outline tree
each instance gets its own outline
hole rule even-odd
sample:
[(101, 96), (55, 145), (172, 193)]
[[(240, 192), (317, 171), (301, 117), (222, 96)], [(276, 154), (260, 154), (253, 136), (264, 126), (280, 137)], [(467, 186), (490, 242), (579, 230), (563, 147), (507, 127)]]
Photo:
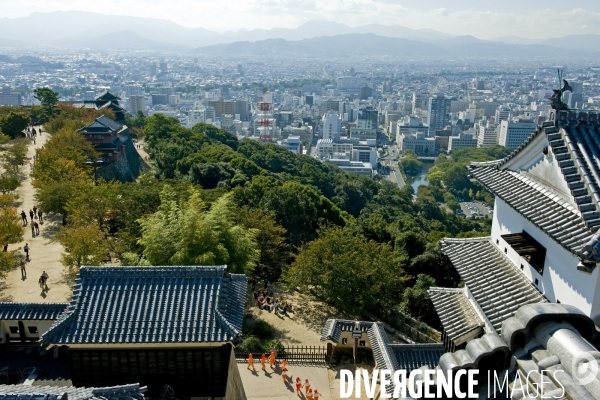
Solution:
[(407, 150), (400, 161), (399, 165), (407, 175), (415, 175), (419, 173), (422, 169), (423, 165), (421, 161), (419, 161), (415, 152), (411, 150)]
[(318, 298), (345, 312), (358, 316), (370, 313), (381, 315), (400, 302), (405, 280), (403, 268), (395, 259), (394, 253), (389, 245), (367, 240), (363, 237), (353, 235), (349, 228), (331, 227), (320, 231), (318, 238), (302, 247), (295, 261), (285, 273), (284, 280), (290, 287), (298, 287), (303, 291), (310, 291)]
[(44, 122), (51, 118), (55, 113), (55, 109), (58, 103), (59, 94), (49, 88), (45, 87), (43, 88), (36, 88), (34, 91), (34, 97), (41, 103), (42, 113), (39, 117), (42, 121), (39, 122)]
[(23, 130), (26, 129), (30, 122), (30, 119), (27, 113), (20, 111), (11, 111), (5, 114), (0, 114), (0, 131), (12, 138), (15, 138), (21, 135)]
[(443, 254), (437, 245), (435, 249), (430, 249), (412, 259), (409, 265), (405, 267), (406, 272), (415, 279), (420, 274), (425, 274), (431, 276), (441, 287), (457, 287), (460, 281), (460, 277), (447, 256)]
[(253, 229), (246, 229), (234, 223), (234, 205), (229, 194), (225, 195), (216, 200), (208, 211), (199, 191), (192, 190), (188, 200), (178, 200), (175, 191), (166, 184), (161, 194), (161, 205), (157, 212), (138, 221), (142, 228), (142, 236), (139, 242), (144, 248), (143, 255), (151, 265), (218, 265), (227, 264), (231, 272), (242, 273), (247, 270), (253, 270), (259, 256), (256, 241), (257, 231)]
[(192, 132), (205, 134), (207, 136), (211, 139), (218, 141), (228, 146), (234, 150), (237, 150), (238, 146), (238, 140), (236, 136), (224, 130), (218, 128), (212, 125), (203, 123), (198, 123), (192, 127)]
[(236, 213), (236, 222), (240, 225), (257, 231), (256, 241), (260, 256), (257, 267), (255, 271), (259, 276), (266, 276), (272, 281), (278, 280), (288, 260), (291, 256), (289, 244), (287, 243), (286, 236), (287, 232), (284, 228), (277, 224), (274, 213), (265, 212), (259, 209), (251, 209), (246, 206), (239, 209)]
[(5, 195), (17, 189), (20, 185), (20, 180), (13, 176), (8, 176), (5, 174), (1, 176), (0, 177), (0, 192)]
[(24, 164), (27, 157), (27, 139), (21, 139), (14, 141), (13, 145), (6, 149), (3, 156), (5, 163), (4, 167), (10, 174), (15, 175), (18, 171), (19, 167)]
[(428, 275), (424, 274), (419, 274), (415, 284), (412, 288), (408, 288), (404, 291), (400, 308), (416, 319), (417, 318), (421, 321), (435, 326), (439, 326), (439, 321), (436, 313), (428, 293), (428, 289), (436, 284), (434, 279)]
[(0, 208), (0, 244), (9, 243), (20, 243), (23, 239), (24, 229), (21, 222), (21, 218), (16, 209), (12, 207)]
[(17, 266), (18, 262), (17, 254), (17, 250), (11, 250), (13, 251), (0, 252), (0, 279), (5, 279), (9, 271), (13, 268)]
[(66, 251), (62, 255), (61, 261), (68, 270), (68, 275), (72, 277), (78, 273), (81, 265), (99, 265), (107, 259), (107, 247), (104, 233), (99, 228), (95, 223), (88, 225), (75, 225), (62, 227), (57, 238)]

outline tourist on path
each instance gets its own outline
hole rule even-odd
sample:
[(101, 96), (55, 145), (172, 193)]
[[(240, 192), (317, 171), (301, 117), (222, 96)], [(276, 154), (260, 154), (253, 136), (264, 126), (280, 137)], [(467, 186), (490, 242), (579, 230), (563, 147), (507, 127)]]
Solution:
[(37, 222), (33, 222), (33, 224), (35, 227), (36, 235), (39, 235), (40, 233), (39, 228), (39, 224)]
[(320, 394), (316, 388), (313, 393), (313, 400), (318, 400), (320, 396)]
[(313, 397), (313, 393), (312, 389), (309, 389), (306, 394), (306, 400), (314, 400)]
[(38, 216), (40, 223), (43, 223), (43, 219), (42, 216), (43, 214), (41, 209), (38, 209)]
[(304, 382), (305, 391), (307, 394), (310, 388), (310, 383), (307, 377)]
[(27, 225), (27, 216), (23, 209), (21, 213), (22, 221), (23, 221), (25, 226)]
[(273, 369), (275, 365), (275, 353), (273, 352), (271, 352), (269, 358), (270, 367)]
[(296, 393), (300, 395), (301, 393), (302, 382), (300, 377), (297, 377), (296, 380)]
[(20, 268), (22, 276), (22, 278), (26, 278), (26, 269), (25, 262), (22, 260), (20, 263)]
[(35, 226), (33, 220), (31, 224), (32, 237), (35, 237)]
[(37, 218), (37, 206), (35, 205), (34, 204), (33, 211), (34, 218)]
[(43, 285), (45, 289), (48, 289), (47, 280), (48, 282), (49, 275), (45, 272), (47, 271), (43, 271), (42, 275), (41, 276)]
[(32, 222), (34, 218), (34, 214), (33, 210), (30, 209), (29, 213), (30, 217), (30, 219)]
[(26, 260), (29, 261), (29, 247), (27, 242), (25, 246), (24, 245), (24, 250), (26, 254)]
[(282, 376), (281, 374), (283, 382), (287, 387), (288, 382), (287, 375), (286, 371), (282, 371)]

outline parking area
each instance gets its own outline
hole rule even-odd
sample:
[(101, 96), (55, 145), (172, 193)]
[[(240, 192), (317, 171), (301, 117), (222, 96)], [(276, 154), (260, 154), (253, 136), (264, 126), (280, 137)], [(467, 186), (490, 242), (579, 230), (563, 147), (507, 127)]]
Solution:
[(478, 201), (462, 201), (460, 203), (461, 209), (456, 213), (467, 218), (485, 218), (492, 217), (493, 213), (493, 208), (486, 204), (482, 202)]

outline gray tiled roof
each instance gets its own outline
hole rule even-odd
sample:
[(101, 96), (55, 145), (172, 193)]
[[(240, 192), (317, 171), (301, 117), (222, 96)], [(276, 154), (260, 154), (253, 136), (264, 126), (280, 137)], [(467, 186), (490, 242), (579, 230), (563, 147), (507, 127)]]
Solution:
[(569, 203), (537, 183), (516, 172), (499, 169), (493, 166), (478, 166), (471, 166), (471, 174), (481, 182), (484, 186), (535, 225), (567, 250), (576, 254), (580, 253), (593, 234), (587, 227), (578, 210)]
[(22, 303), (0, 302), (0, 320), (56, 320), (61, 313), (65, 310), (69, 303)]
[(88, 125), (84, 127), (79, 130), (81, 132), (87, 132), (94, 133), (99, 129), (103, 130), (107, 129), (112, 132), (116, 132), (120, 131), (123, 125), (111, 119), (104, 115), (102, 115), (94, 121)]
[[(517, 149), (504, 159), (486, 163), (472, 163), (470, 167), (471, 174), (492, 192), (541, 229), (561, 245), (584, 261), (600, 262), (600, 235), (597, 234), (600, 227), (600, 145), (599, 132), (600, 112), (592, 111), (565, 110), (559, 111), (540, 127)], [(577, 207), (571, 206), (542, 186), (531, 181), (516, 173), (503, 168), (504, 164), (514, 157), (538, 135), (545, 135), (554, 158), (558, 164)]]
[(430, 369), (434, 369), (438, 364), (440, 357), (447, 352), (443, 344), (435, 343), (430, 343), (428, 344), (393, 344), (389, 345), (389, 349), (395, 358), (398, 368), (407, 371), (407, 375), (414, 370), (426, 366)]
[[(452, 341), (474, 330), (481, 330), (484, 324), (466, 297), (464, 288), (459, 289), (432, 287), (427, 291), (443, 326), (446, 334)], [(462, 344), (455, 342), (456, 346)]]
[(445, 239), (441, 242), (443, 253), (447, 255), (479, 306), (496, 331), (500, 332), (502, 321), (514, 315), (518, 308), (523, 305), (532, 303), (545, 302), (546, 300), (521, 273), (517, 270), (509, 259), (491, 242), (490, 237), (479, 237), (481, 238), (457, 239)]
[[(323, 341), (330, 340), (337, 343), (340, 339), (342, 331), (353, 331), (356, 321), (351, 320), (333, 319), (328, 319), (325, 323), (322, 331), (320, 340)], [(373, 322), (360, 321), (360, 328), (363, 333), (368, 332), (373, 323)]]
[(143, 400), (147, 388), (138, 386), (140, 384), (130, 384), (127, 385), (99, 388), (92, 388), (65, 386), (60, 387), (54, 386), (37, 386), (15, 385), (0, 385), (0, 400), (60, 400), (65, 393), (69, 400)]
[(245, 275), (226, 273), (226, 266), (202, 267), (183, 266), (179, 267), (82, 267), (76, 283), (72, 300), (66, 310), (42, 337), (42, 342), (50, 344), (97, 343), (157, 343), (176, 342), (183, 343), (232, 341), (241, 334), (247, 280)]

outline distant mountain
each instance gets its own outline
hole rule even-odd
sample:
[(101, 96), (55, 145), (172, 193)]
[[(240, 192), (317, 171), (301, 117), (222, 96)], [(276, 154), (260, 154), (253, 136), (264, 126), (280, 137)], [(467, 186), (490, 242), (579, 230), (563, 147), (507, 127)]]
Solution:
[(543, 42), (543, 39), (533, 39), (525, 38), (514, 36), (502, 36), (504, 37), (499, 37), (492, 39), (492, 41), (505, 43), (512, 44), (526, 45), (539, 44)]
[(168, 43), (156, 41), (143, 37), (134, 32), (129, 30), (125, 30), (106, 34), (96, 38), (84, 38), (73, 40), (68, 40), (58, 41), (54, 43), (63, 47), (69, 47), (83, 49), (100, 49), (104, 50), (108, 49), (123, 50), (160, 50), (165, 51), (186, 50), (184, 46)]
[(19, 64), (30, 67), (42, 67), (51, 68), (55, 69), (64, 68), (64, 64), (59, 62), (57, 63), (48, 62), (36, 57), (30, 56), (23, 56), (15, 58), (5, 55), (0, 55), (0, 62), (8, 63)]
[[(386, 37), (373, 34), (345, 34), (334, 36), (326, 36), (296, 41), (289, 41), (281, 39), (271, 39), (254, 42), (245, 41), (200, 47), (194, 51), (197, 53), (216, 56), (262, 55), (281, 56), (313, 56), (317, 57), (382, 56), (417, 57), (556, 57), (557, 53), (555, 48), (542, 45), (516, 45), (482, 40), (469, 36), (465, 36), (428, 42), (397, 38)], [(559, 57), (587, 57), (591, 55), (600, 58), (600, 53), (596, 50), (592, 52), (575, 50), (563, 50)]]
[(564, 37), (558, 38), (553, 38), (547, 39), (541, 42), (541, 44), (549, 46), (567, 49), (577, 50), (584, 51), (598, 51), (600, 48), (600, 35), (592, 34), (585, 35), (569, 35)]
[(7, 48), (22, 47), (26, 44), (25, 43), (19, 40), (8, 39), (4, 38), (0, 38), (0, 48)]

